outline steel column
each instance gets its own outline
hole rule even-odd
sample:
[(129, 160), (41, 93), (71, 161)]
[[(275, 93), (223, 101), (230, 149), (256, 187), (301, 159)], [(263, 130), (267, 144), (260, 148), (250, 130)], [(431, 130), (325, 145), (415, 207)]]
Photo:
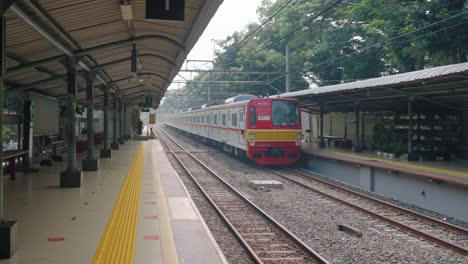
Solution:
[(109, 147), (109, 90), (108, 86), (104, 86), (104, 105), (103, 109), (104, 117), (104, 136), (103, 149), (101, 149), (100, 157), (103, 158), (110, 158), (111, 156), (111, 150)]
[(361, 125), (361, 147), (362, 149), (366, 149), (366, 141), (365, 124), (365, 113), (363, 110), (362, 114)]
[(124, 117), (123, 121), (124, 131), (124, 140), (129, 140), (130, 138), (130, 137), (127, 132), (128, 131), (127, 122), (127, 104), (125, 101), (124, 106)]
[(70, 57), (67, 67), (67, 81), (68, 103), (67, 107), (68, 111), (68, 132), (66, 136), (68, 139), (68, 144), (69, 146), (67, 158), (67, 169), (60, 174), (60, 186), (69, 188), (70, 187), (81, 187), (81, 182), (82, 174), (80, 170), (76, 166), (76, 109), (76, 94), (77, 90), (76, 79), (76, 62), (74, 57)]
[(119, 144), (117, 141), (117, 123), (116, 125), (117, 119), (117, 97), (115, 93), (113, 95), (113, 102), (112, 106), (113, 116), (113, 141), (111, 144), (111, 149), (116, 150), (120, 149), (119, 148)]
[[(6, 45), (5, 19), (1, 13), (0, 18), (0, 142), (3, 147), (3, 115), (4, 95), (4, 78), (6, 74), (6, 58), (5, 43)], [(1, 165), (0, 168), (0, 222), (4, 222), (4, 205), (3, 174), (3, 170)], [(0, 161), (3, 161), (3, 148), (0, 151)]]
[(30, 138), (31, 117), (31, 106), (32, 102), (29, 100), (25, 100), (23, 104), (23, 127), (22, 150), (29, 150)]
[(320, 141), (319, 146), (320, 148), (324, 148), (325, 147), (324, 134), (324, 105), (322, 102), (320, 105)]
[[(12, 258), (16, 250), (17, 232), (17, 225), (15, 220), (6, 220), (4, 213), (4, 202), (3, 169), (0, 165), (0, 259)], [(6, 66), (5, 62), (6, 58), (6, 22), (3, 13), (13, 1), (3, 1), (0, 5), (0, 81), (0, 143), (3, 143), (3, 121), (4, 89), (4, 79), (6, 75)], [(3, 149), (0, 149), (0, 161), (3, 161)]]
[(118, 139), (120, 144), (123, 145), (125, 143), (124, 139), (123, 122), (123, 103), (122, 98), (119, 98), (118, 102), (119, 102), (119, 137)]
[(354, 153), (355, 152), (359, 152), (361, 151), (360, 142), (359, 128), (360, 124), (360, 105), (358, 102), (355, 107), (355, 140), (353, 148)]
[(99, 168), (99, 160), (96, 159), (94, 153), (94, 88), (93, 84), (95, 77), (95, 73), (88, 73), (86, 84), (87, 106), (87, 158), (82, 161), (82, 167), (83, 171), (97, 171)]
[(419, 158), (413, 151), (413, 108), (414, 96), (409, 96), (408, 99), (408, 141), (407, 145), (408, 157), (408, 161), (415, 161), (419, 159)]

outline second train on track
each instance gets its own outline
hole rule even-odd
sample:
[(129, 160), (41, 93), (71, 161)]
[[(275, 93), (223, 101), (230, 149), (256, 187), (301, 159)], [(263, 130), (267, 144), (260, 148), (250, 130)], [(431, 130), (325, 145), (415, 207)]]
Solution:
[(297, 100), (285, 98), (259, 98), (249, 95), (239, 95), (228, 99), (223, 104), (213, 105), (206, 105), (185, 110), (166, 116), (166, 124), (200, 138), (204, 141), (222, 148), (226, 151), (240, 156), (244, 156), (262, 165), (290, 165), (299, 159), (301, 155), (301, 141), (302, 137), (300, 104)]

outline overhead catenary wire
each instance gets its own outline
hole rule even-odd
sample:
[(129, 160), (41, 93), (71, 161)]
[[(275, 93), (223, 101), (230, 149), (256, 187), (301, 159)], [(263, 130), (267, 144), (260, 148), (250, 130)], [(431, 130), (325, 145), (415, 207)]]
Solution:
[[(252, 32), (246, 35), (238, 44), (238, 45), (242, 45), (245, 42), (252, 37), (262, 28), (276, 16), (288, 6), (293, 0), (289, 0), (285, 3), (276, 11), (269, 17), (260, 25)], [(290, 8), (298, 2), (298, 0), (295, 0), (295, 2), (287, 8), (289, 9)], [(286, 8), (285, 12), (287, 10)]]
[[(246, 57), (249, 57), (255, 55), (264, 50), (279, 42), (295, 33), (302, 28), (319, 17), (322, 16), (341, 2), (344, 0), (337, 0), (328, 6), (317, 14), (313, 16), (309, 19), (294, 29), (285, 34), (278, 39), (263, 47), (262, 47), (255, 51), (247, 55)], [(236, 58), (235, 60), (224, 64), (219, 66), (219, 67), (223, 68), (227, 66), (231, 65), (239, 61)]]

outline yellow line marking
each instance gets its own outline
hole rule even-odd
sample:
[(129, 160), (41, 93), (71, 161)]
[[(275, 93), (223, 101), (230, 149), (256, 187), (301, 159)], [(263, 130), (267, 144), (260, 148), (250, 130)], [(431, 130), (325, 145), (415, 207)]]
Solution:
[(129, 171), (115, 204), (111, 215), (98, 246), (92, 263), (95, 264), (107, 263), (111, 264), (125, 264), (134, 262), (134, 253), (137, 227), (139, 212), (144, 159), (144, 145), (140, 143), (134, 159), (130, 167)]
[(372, 160), (376, 160), (380, 162), (406, 167), (418, 169), (426, 171), (433, 171), (441, 174), (445, 174), (449, 175), (456, 176), (468, 177), (468, 173), (438, 168), (427, 166), (413, 164), (409, 164), (404, 162), (394, 161), (383, 159), (375, 157), (362, 156), (353, 154), (334, 151), (327, 150), (323, 150), (320, 152), (327, 152), (340, 155), (352, 157), (360, 159)]
[(158, 202), (157, 205), (159, 214), (160, 228), (160, 241), (163, 263), (179, 264), (179, 262), (175, 244), (175, 242), (170, 221), (169, 211), (167, 203), (161, 181), (160, 175), (159, 168), (156, 164), (157, 162), (156, 155), (154, 149), (158, 146), (153, 141), (152, 146), (152, 154), (153, 164), (152, 169), (156, 184), (156, 193)]

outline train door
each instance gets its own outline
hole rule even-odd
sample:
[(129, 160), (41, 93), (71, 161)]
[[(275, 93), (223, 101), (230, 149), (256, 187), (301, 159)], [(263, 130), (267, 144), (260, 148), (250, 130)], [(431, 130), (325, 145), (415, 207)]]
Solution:
[(225, 130), (226, 140), (227, 142), (231, 141), (231, 133), (229, 129), (231, 126), (231, 112), (229, 109), (227, 112), (226, 120), (227, 118), (226, 123), (226, 127), (229, 128)]
[(237, 133), (239, 138), (239, 143), (240, 145), (244, 145), (245, 139), (245, 126), (244, 115), (244, 111), (243, 109), (239, 109), (238, 111), (239, 123), (238, 121), (239, 125), (238, 124), (240, 131), (241, 132)]

